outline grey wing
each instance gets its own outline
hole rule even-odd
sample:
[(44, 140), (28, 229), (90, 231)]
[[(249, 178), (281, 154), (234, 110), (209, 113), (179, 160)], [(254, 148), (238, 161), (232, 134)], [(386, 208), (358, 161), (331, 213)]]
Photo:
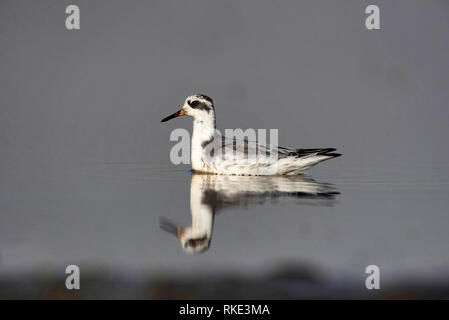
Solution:
[(256, 141), (252, 141), (248, 139), (239, 139), (221, 136), (221, 153), (222, 157), (221, 161), (228, 163), (226, 164), (237, 163), (241, 163), (242, 160), (247, 160), (250, 162), (267, 163), (271, 163), (281, 157), (287, 156), (289, 152), (294, 151), (288, 149), (275, 147), (268, 145), (261, 144)]
[(320, 155), (324, 155), (339, 156), (333, 153), (336, 149), (332, 148), (302, 149), (297, 149), (266, 145), (247, 139), (238, 139), (234, 137), (228, 137), (220, 135), (215, 137), (213, 147), (215, 151), (215, 159), (217, 159), (228, 164), (235, 163), (236, 161), (240, 163), (243, 160), (257, 161), (260, 163), (271, 163), (275, 160), (291, 157), (294, 158), (303, 158)]

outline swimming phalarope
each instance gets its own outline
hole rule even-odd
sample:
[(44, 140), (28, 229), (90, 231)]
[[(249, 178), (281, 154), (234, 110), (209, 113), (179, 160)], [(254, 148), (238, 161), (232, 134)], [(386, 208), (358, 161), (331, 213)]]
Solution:
[(216, 129), (215, 111), (213, 100), (206, 95), (196, 94), (188, 97), (180, 110), (161, 120), (163, 122), (184, 115), (190, 116), (194, 118), (193, 132), (191, 140), (191, 161), (192, 169), (197, 172), (237, 175), (293, 175), (300, 174), (305, 170), (320, 162), (340, 156), (334, 148), (312, 149), (294, 149), (265, 145), (252, 141), (229, 138), (221, 135)]

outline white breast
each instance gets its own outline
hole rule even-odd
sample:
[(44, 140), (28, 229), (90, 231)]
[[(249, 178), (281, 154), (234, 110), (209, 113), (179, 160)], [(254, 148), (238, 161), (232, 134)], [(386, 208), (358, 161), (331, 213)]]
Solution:
[(193, 121), (193, 130), (191, 142), (191, 161), (192, 169), (196, 171), (212, 172), (206, 165), (203, 160), (203, 149), (201, 145), (203, 141), (209, 140), (214, 134), (215, 130), (211, 124), (197, 121)]

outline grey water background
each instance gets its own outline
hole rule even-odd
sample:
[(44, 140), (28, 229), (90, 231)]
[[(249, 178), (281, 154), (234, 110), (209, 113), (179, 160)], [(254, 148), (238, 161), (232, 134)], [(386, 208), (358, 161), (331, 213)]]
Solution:
[[(445, 1), (375, 1), (381, 10), (381, 30), (369, 31), (364, 26), (366, 1), (57, 1), (2, 1), (0, 10), (0, 297), (30, 298), (120, 298), (333, 297), (447, 297), (449, 273), (449, 213), (448, 87), (449, 79), (449, 3)], [(159, 229), (159, 216), (167, 217), (187, 226), (190, 222), (189, 196), (191, 167), (171, 165), (169, 133), (177, 127), (191, 129), (191, 119), (181, 118), (162, 125), (159, 119), (179, 109), (187, 94), (205, 93), (215, 99), (218, 128), (279, 128), (279, 145), (290, 147), (336, 147), (344, 156), (307, 171), (316, 181), (333, 184), (340, 193), (331, 205), (303, 205), (287, 199), (250, 206), (234, 206), (216, 216), (211, 247), (205, 254), (185, 255), (177, 239)], [(71, 263), (81, 267), (83, 289), (76, 293), (64, 290), (65, 267)], [(381, 268), (381, 291), (375, 293), (364, 288), (366, 265), (375, 264)], [(65, 6), (77, 3), (81, 11), (81, 31), (65, 30)]]

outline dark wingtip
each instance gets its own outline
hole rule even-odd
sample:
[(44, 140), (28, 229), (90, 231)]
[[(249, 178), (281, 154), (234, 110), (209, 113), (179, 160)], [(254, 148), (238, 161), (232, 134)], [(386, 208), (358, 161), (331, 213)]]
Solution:
[(334, 158), (340, 157), (342, 154), (336, 153), (327, 153), (324, 155), (328, 156), (332, 156)]
[(337, 150), (334, 148), (322, 148), (320, 149), (296, 149), (296, 151), (292, 153), (291, 154), (291, 155), (295, 155), (298, 157), (303, 157), (313, 155), (313, 156), (318, 155), (323, 155), (337, 157), (342, 155), (338, 153), (334, 153), (332, 152)]

